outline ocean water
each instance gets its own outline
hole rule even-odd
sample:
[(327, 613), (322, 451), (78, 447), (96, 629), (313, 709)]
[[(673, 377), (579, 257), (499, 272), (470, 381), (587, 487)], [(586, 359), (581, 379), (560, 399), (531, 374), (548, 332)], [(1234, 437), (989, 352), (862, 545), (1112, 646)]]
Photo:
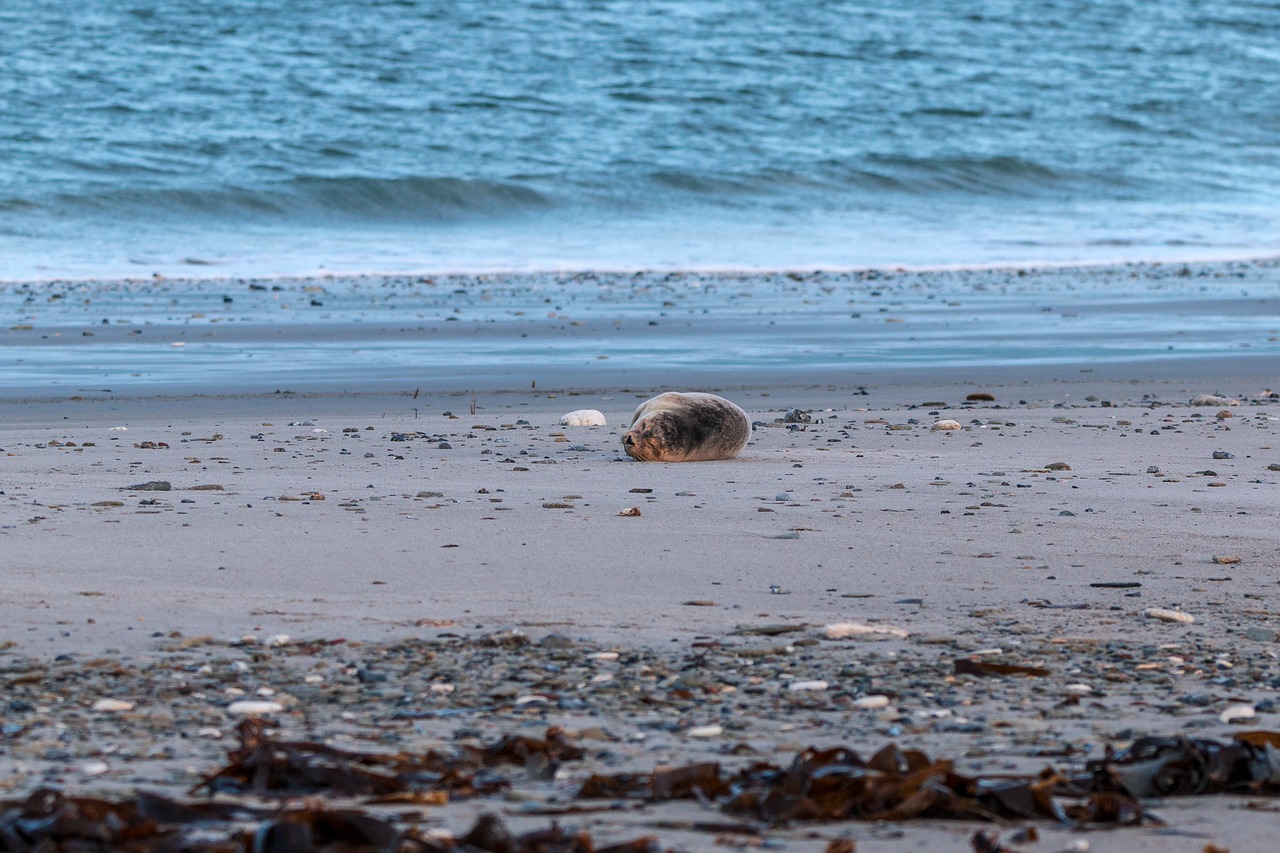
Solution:
[(753, 0), (222, 0), (45, 0), (38, 4), (0, 3), (0, 280), (163, 275), (224, 276), (415, 271), (841, 268), (1259, 256), (1280, 253), (1280, 2), (1216, 0), (1036, 0), (764, 3)]

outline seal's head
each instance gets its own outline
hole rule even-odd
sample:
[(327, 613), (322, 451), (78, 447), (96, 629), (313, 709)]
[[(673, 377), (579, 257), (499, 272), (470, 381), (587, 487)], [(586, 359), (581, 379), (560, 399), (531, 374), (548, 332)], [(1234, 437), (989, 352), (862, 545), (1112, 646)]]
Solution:
[(628, 431), (622, 437), (623, 450), (636, 461), (680, 462), (727, 459), (737, 455), (748, 442), (751, 429), (750, 422), (743, 410), (728, 400), (709, 394), (668, 392), (648, 400), (637, 408)]
[(627, 455), (638, 461), (684, 461), (695, 443), (685, 419), (671, 411), (655, 411), (637, 420), (622, 437), (623, 448)]

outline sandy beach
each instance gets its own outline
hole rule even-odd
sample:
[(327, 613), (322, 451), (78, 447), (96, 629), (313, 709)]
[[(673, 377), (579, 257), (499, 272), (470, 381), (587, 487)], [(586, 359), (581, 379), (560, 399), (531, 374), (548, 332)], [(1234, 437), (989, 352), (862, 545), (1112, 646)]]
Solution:
[[(588, 758), (500, 799), (480, 797), (425, 810), (425, 824), (460, 834), (479, 811), (500, 811), (514, 826), (546, 824), (532, 806), (560, 803), (587, 775), (715, 759), (730, 768), (841, 744), (868, 755), (890, 742), (954, 760), (963, 773), (1036, 773), (1048, 764), (1071, 769), (1144, 735), (1229, 738), (1245, 729), (1280, 729), (1277, 602), (1280, 559), (1280, 379), (1274, 359), (1243, 354), (1210, 358), (942, 368), (675, 370), (636, 361), (604, 386), (572, 371), (521, 389), (459, 380), (344, 392), (294, 382), (287, 392), (13, 393), (0, 404), (0, 541), (7, 589), (0, 603), (0, 676), (7, 682), (0, 794), (15, 798), (47, 784), (78, 792), (185, 791), (223, 762), (238, 717), (227, 706), (248, 696), (281, 703), (267, 718), (282, 736), (411, 751), (561, 725), (584, 744)], [(973, 822), (797, 823), (738, 834), (691, 828), (718, 819), (713, 807), (680, 802), (562, 817), (606, 840), (653, 834), (664, 849), (711, 850), (727, 845), (816, 851), (845, 836), (861, 851), (970, 849)], [(1149, 801), (1166, 826), (1078, 829), (1035, 820), (1041, 840), (1013, 846), (1034, 851), (1265, 850), (1275, 802), (1226, 795)], [(751, 444), (733, 461), (673, 465), (633, 463), (618, 439), (638, 402), (665, 389), (715, 391), (739, 403), (756, 423)], [(984, 678), (955, 673), (957, 658), (1034, 667), (1048, 674)], [(576, 408), (602, 411), (607, 427), (561, 427), (560, 416)], [(131, 705), (121, 712), (91, 710), (106, 697)], [(850, 637), (826, 630), (843, 622), (866, 628)], [(782, 423), (791, 408), (809, 412), (809, 423)]]

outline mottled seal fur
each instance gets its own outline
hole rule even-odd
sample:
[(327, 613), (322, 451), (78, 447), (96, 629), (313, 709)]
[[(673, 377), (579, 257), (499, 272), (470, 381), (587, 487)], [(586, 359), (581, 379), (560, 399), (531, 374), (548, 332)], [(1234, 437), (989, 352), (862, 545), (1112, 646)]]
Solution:
[(747, 444), (751, 435), (751, 423), (743, 409), (730, 401), (712, 394), (667, 392), (645, 401), (634, 411), (628, 431), (622, 436), (624, 451), (637, 461), (681, 462), (729, 459), (737, 455)]

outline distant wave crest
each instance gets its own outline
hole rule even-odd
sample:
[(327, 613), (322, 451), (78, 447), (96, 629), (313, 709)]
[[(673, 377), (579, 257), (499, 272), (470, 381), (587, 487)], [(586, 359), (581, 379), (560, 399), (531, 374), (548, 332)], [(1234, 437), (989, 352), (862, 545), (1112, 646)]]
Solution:
[(291, 221), (312, 219), (322, 221), (361, 221), (422, 223), (517, 215), (550, 207), (553, 201), (538, 191), (515, 183), (477, 179), (413, 177), (383, 178), (301, 176), (280, 183), (256, 187), (170, 188), (113, 189), (97, 193), (59, 196), (52, 206), (66, 212), (121, 215), (142, 220), (173, 217), (216, 220)]

